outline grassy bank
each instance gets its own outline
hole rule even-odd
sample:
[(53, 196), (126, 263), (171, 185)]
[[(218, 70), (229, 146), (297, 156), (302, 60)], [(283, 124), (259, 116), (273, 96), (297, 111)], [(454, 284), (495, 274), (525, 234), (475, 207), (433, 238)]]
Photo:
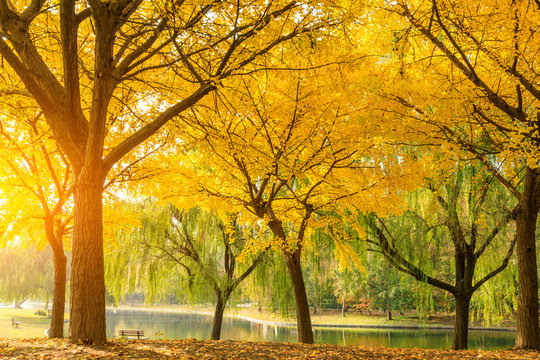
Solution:
[[(0, 308), (0, 337), (7, 338), (19, 338), (40, 337), (44, 337), (44, 331), (50, 327), (50, 320), (45, 316), (35, 314), (36, 309), (26, 309)], [(17, 329), (12, 327), (11, 318), (15, 318), (20, 324)]]
[[(349, 312), (343, 317), (340, 311), (326, 310), (322, 313), (312, 315), (312, 322), (315, 326), (316, 324), (355, 325), (417, 325), (426, 323), (436, 325), (452, 325), (452, 317), (435, 317), (430, 320), (422, 320), (412, 315), (394, 315), (392, 320), (388, 320), (385, 314), (362, 314)], [(225, 315), (242, 316), (262, 321), (282, 323), (295, 323), (295, 318), (292, 313), (287, 317), (276, 312), (272, 312), (266, 309), (259, 310), (255, 307), (236, 307), (226, 309)], [(141, 305), (137, 306), (119, 306), (120, 309), (130, 309), (153, 310), (173, 312), (198, 312), (202, 313), (213, 314), (214, 310), (212, 306), (161, 305), (149, 306)]]

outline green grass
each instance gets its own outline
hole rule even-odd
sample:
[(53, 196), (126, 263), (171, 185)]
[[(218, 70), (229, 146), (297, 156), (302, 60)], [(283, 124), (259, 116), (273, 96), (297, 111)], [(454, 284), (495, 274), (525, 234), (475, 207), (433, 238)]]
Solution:
[[(44, 331), (50, 327), (50, 319), (43, 316), (37, 315), (34, 314), (37, 309), (26, 309), (0, 308), (0, 338), (23, 338), (44, 337)], [(11, 318), (15, 318), (20, 323), (18, 328), (12, 328)]]

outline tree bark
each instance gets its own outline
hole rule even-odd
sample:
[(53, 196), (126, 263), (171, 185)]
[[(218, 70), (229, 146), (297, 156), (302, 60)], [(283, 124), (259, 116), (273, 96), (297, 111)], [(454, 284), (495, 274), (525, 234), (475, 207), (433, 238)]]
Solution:
[(226, 303), (228, 299), (227, 298), (223, 299), (223, 297), (220, 292), (217, 297), (217, 301), (214, 315), (212, 332), (211, 337), (212, 340), (219, 340), (220, 338), (222, 323), (225, 307)]
[(518, 298), (517, 321), (517, 329), (515, 349), (540, 349), (539, 313), (538, 302), (538, 291), (536, 243), (535, 233), (540, 200), (538, 198), (540, 195), (540, 172), (527, 167), (527, 172), (525, 178), (525, 186), (516, 219), (516, 232), (517, 240), (516, 244), (518, 263)]
[(55, 218), (48, 210), (44, 220), (46, 236), (52, 250), (54, 265), (54, 280), (53, 299), (49, 337), (52, 338), (63, 338), (64, 334), (63, 330), (64, 324), (65, 302), (66, 282), (66, 267), (67, 259), (64, 252), (62, 239), (63, 235), (63, 231), (59, 229), (55, 232)]
[(294, 292), (296, 309), (297, 321), (298, 341), (302, 343), (312, 344), (314, 341), (311, 323), (311, 320), (305, 287), (301, 269), (299, 250), (292, 253), (287, 251), (283, 251), (284, 258), (289, 272)]
[(103, 250), (102, 198), (103, 181), (98, 168), (84, 168), (75, 176), (74, 197), (75, 204), (74, 209), (73, 244), (72, 255), (72, 268), (70, 280), (70, 302), (71, 300), (69, 339), (74, 342), (81, 342), (89, 344), (101, 344), (106, 342), (104, 263)]
[(63, 330), (64, 324), (65, 300), (66, 278), (66, 266), (67, 260), (63, 250), (53, 249), (54, 263), (54, 283), (53, 298), (51, 319), (49, 337), (52, 338), (63, 338), (64, 334)]
[(467, 349), (468, 345), (468, 332), (469, 318), (470, 296), (464, 295), (455, 295), (455, 304), (456, 302), (454, 325), (454, 330), (452, 346), (452, 350), (462, 350)]

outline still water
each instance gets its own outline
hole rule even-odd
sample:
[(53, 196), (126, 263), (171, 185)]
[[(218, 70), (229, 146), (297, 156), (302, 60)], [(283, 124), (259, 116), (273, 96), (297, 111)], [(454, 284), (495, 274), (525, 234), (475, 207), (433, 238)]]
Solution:
[[(143, 329), (146, 336), (151, 338), (180, 339), (187, 338), (206, 339), (210, 337), (212, 326), (212, 317), (198, 314), (151, 311), (107, 310), (107, 321), (108, 337), (117, 336), (119, 329)], [(341, 345), (350, 345), (433, 348), (450, 349), (452, 341), (452, 331), (442, 330), (415, 330), (361, 329), (338, 329), (314, 328), (315, 343), (325, 343)], [(279, 342), (296, 342), (297, 338), (296, 328), (257, 324), (246, 320), (226, 317), (223, 320), (221, 339)], [(507, 331), (469, 331), (469, 349), (508, 349), (514, 345), (515, 337), (515, 332)]]

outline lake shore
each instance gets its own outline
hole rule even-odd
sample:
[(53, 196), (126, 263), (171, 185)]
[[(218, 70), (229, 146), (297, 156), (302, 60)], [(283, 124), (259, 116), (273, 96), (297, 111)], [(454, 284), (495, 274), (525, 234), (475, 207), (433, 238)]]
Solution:
[[(8, 308), (0, 308), (0, 338), (24, 338), (43, 337), (45, 336), (44, 331), (50, 327), (50, 320), (45, 316), (36, 314), (37, 309), (17, 309), (10, 307)], [(12, 327), (11, 318), (15, 318), (20, 324), (16, 327)], [(69, 316), (66, 313), (66, 318)]]
[[(410, 315), (406, 316), (396, 315), (393, 320), (387, 320), (384, 314), (372, 315), (349, 312), (343, 318), (339, 312), (326, 311), (318, 315), (312, 315), (313, 328), (366, 329), (407, 329), (452, 330), (452, 316), (445, 316), (433, 317), (429, 320), (423, 320)], [(24, 309), (2, 308), (0, 312), (0, 338), (24, 338), (45, 337), (44, 332), (49, 326), (50, 320), (46, 317), (35, 314), (36, 309)], [(295, 327), (296, 325), (293, 317), (284, 317), (266, 310), (259, 312), (257, 308), (251, 307), (228, 308), (224, 316), (243, 319), (251, 322), (269, 326), (282, 326)], [(162, 305), (153, 306), (143, 305), (128, 306), (123, 305), (116, 307), (107, 307), (109, 311), (119, 310), (150, 311), (157, 311), (177, 313), (195, 313), (213, 316), (213, 308), (208, 306)], [(470, 326), (471, 330), (506, 331), (516, 331), (514, 326), (485, 327), (474, 323)], [(22, 323), (19, 328), (11, 328), (11, 318), (15, 318)], [(510, 321), (505, 325), (513, 325)], [(66, 313), (65, 319), (70, 315)]]
[[(433, 317), (428, 320), (409, 315), (398, 315), (394, 316), (393, 320), (388, 320), (384, 314), (378, 315), (373, 315), (353, 313), (349, 313), (343, 318), (340, 313), (330, 311), (326, 311), (318, 315), (312, 315), (312, 326), (315, 328), (346, 328), (353, 329), (357, 328), (376, 329), (416, 329), (439, 330), (453, 330), (452, 316), (445, 316)], [(293, 317), (284, 317), (266, 310), (259, 311), (253, 307), (234, 307), (226, 310), (224, 316), (242, 319), (255, 323), (272, 326), (283, 326), (294, 327), (296, 324)], [(163, 311), (161, 312), (184, 313), (192, 313), (213, 316), (213, 308), (206, 306), (162, 305), (150, 306), (146, 305), (122, 305), (115, 307), (108, 307), (107, 310)], [(515, 326), (482, 326), (474, 321), (468, 329), (472, 330), (501, 331), (516, 331)], [(512, 324), (507, 321), (506, 325)]]

